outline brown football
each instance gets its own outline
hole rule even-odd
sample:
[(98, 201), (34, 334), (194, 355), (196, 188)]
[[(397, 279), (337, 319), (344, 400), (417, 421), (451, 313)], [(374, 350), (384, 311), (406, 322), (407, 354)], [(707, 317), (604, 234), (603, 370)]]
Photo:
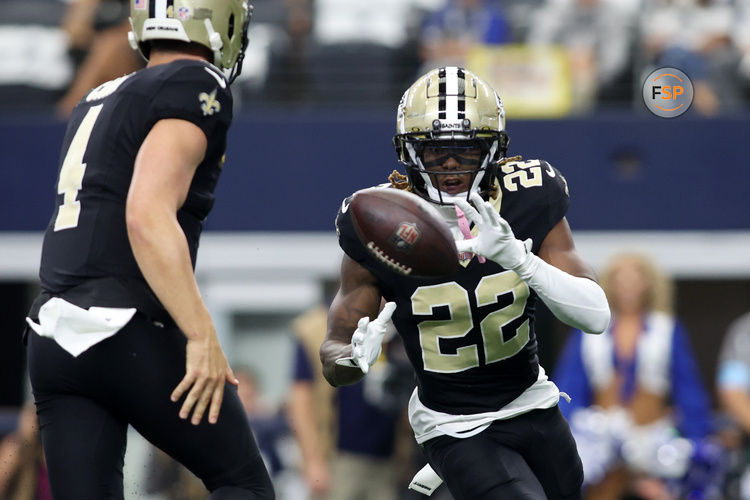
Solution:
[(459, 265), (455, 243), (450, 230), (439, 212), (432, 204), (416, 195), (393, 188), (368, 188), (355, 193), (349, 207), (356, 231), (361, 242), (383, 265), (400, 274), (416, 277), (438, 277), (450, 275), (457, 271)]

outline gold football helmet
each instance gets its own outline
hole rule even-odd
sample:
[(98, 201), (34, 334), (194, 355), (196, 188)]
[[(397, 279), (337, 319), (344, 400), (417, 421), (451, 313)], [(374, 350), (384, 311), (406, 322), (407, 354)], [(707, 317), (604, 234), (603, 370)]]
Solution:
[(159, 39), (198, 43), (210, 49), (214, 55), (213, 65), (230, 71), (228, 78), (231, 83), (240, 73), (247, 42), (247, 30), (253, 7), (245, 0), (131, 0), (131, 15), (130, 19), (132, 30), (129, 34), (130, 45), (148, 60), (149, 52), (148, 41)]
[[(505, 115), (501, 100), (492, 87), (473, 73), (462, 68), (451, 66), (432, 70), (418, 79), (404, 94), (398, 107), (397, 118), (397, 132), (393, 140), (398, 159), (405, 167), (410, 186), (415, 193), (434, 203), (450, 205), (456, 196), (468, 198), (470, 192), (477, 191), (486, 199), (493, 187), (498, 163), (506, 155), (509, 140), (505, 130)], [(472, 174), (469, 189), (463, 193), (449, 193), (441, 188), (441, 175)], [(462, 169), (446, 172), (437, 165), (452, 157)], [(433, 161), (425, 161), (425, 151), (429, 153)]]

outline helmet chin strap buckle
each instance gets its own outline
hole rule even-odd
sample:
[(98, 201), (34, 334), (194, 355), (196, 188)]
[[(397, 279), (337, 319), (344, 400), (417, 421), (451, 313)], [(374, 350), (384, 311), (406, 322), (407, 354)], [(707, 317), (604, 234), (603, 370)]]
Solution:
[(136, 30), (133, 18), (130, 16), (129, 21), (131, 29), (128, 33), (128, 41), (131, 48), (136, 51), (140, 52), (140, 48), (138, 42), (138, 37), (136, 33)]
[(204, 22), (206, 28), (211, 49), (214, 53), (214, 64), (220, 67), (221, 59), (221, 49), (223, 46), (221, 35), (214, 30), (210, 19), (205, 19)]
[(139, 50), (138, 43), (135, 33), (133, 31), (129, 31), (128, 34), (128, 42), (130, 46), (133, 50)]

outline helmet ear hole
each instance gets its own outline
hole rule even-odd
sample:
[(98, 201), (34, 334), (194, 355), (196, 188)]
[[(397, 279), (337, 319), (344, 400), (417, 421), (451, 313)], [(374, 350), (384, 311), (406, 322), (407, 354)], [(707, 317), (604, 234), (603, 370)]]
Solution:
[(231, 13), (229, 17), (228, 24), (227, 37), (231, 40), (233, 36), (235, 27), (235, 18), (234, 13)]

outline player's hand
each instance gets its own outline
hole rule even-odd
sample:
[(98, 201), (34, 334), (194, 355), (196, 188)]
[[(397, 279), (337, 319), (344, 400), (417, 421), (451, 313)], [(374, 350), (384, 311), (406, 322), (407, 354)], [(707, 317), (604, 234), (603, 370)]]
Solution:
[(225, 384), (225, 380), (235, 385), (239, 383), (229, 365), (219, 343), (215, 333), (211, 332), (207, 335), (195, 338), (189, 338), (186, 347), (186, 374), (171, 395), (171, 400), (176, 402), (187, 392), (186, 396), (179, 413), (180, 418), (187, 419), (192, 411), (191, 423), (195, 426), (199, 424), (208, 407), (208, 421), (213, 424), (217, 422), (223, 398)]
[(382, 349), (382, 344), (387, 328), (387, 324), (396, 308), (395, 302), (387, 302), (376, 319), (370, 321), (369, 317), (364, 317), (359, 320), (357, 328), (352, 336), (351, 344), (352, 350), (352, 356), (337, 359), (336, 364), (347, 366), (359, 367), (363, 373), (367, 374), (369, 371), (369, 367), (373, 365), (378, 358)]
[(466, 217), (478, 227), (479, 233), (477, 238), (455, 241), (459, 253), (470, 252), (480, 255), (492, 260), (507, 269), (514, 270), (526, 261), (531, 245), (531, 238), (523, 242), (516, 238), (508, 222), (503, 219), (495, 208), (488, 202), (483, 200), (478, 193), (472, 191), (470, 198), (476, 209), (463, 199), (455, 200), (456, 205), (463, 211)]

